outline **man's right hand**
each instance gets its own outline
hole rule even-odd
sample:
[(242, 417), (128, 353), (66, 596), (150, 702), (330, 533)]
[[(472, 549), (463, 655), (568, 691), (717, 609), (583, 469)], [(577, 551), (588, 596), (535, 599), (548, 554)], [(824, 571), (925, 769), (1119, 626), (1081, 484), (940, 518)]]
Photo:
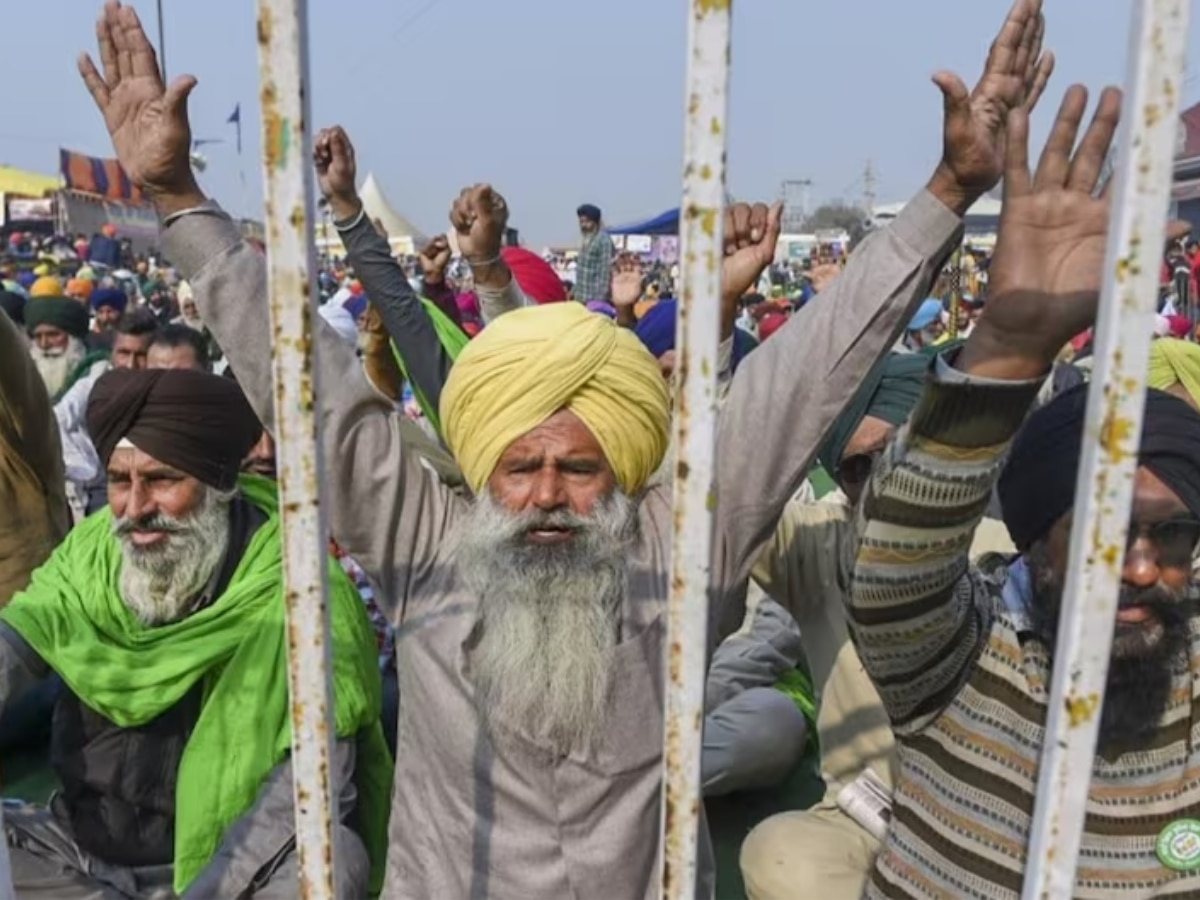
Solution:
[(641, 260), (634, 253), (622, 253), (615, 261), (612, 268), (611, 285), (611, 297), (613, 305), (618, 309), (632, 309), (641, 298), (644, 278)]
[(320, 130), (314, 142), (313, 156), (320, 190), (328, 202), (335, 219), (341, 221), (357, 216), (362, 207), (356, 188), (356, 162), (353, 145), (340, 125)]
[(108, 0), (97, 23), (97, 42), (103, 69), (102, 76), (91, 57), (84, 53), (79, 60), (79, 70), (104, 119), (120, 164), (130, 179), (147, 193), (163, 215), (201, 203), (205, 199), (196, 182), (190, 163), (191, 135), (186, 100), (198, 81), (190, 75), (180, 76), (167, 89), (163, 84), (156, 55), (133, 8)]
[(430, 285), (443, 283), (445, 279), (445, 274), (451, 258), (452, 252), (448, 239), (443, 235), (439, 235), (427, 243), (418, 256), (418, 261), (422, 270), (424, 282)]
[(1028, 158), (1029, 115), (1021, 108), (1010, 113), (1004, 196), (995, 254), (989, 269), (989, 298), (983, 314), (955, 365), (969, 374), (1011, 380), (1039, 378), (1049, 370), (1062, 347), (1094, 322), (1101, 285), (1104, 278), (1110, 203), (1108, 188), (1098, 198), (1093, 196), (1121, 115), (1121, 92), (1114, 88), (1104, 90), (1090, 126), (1076, 150), (1074, 145), (1087, 105), (1087, 90), (1077, 85), (1068, 89), (1035, 174), (1030, 173)]

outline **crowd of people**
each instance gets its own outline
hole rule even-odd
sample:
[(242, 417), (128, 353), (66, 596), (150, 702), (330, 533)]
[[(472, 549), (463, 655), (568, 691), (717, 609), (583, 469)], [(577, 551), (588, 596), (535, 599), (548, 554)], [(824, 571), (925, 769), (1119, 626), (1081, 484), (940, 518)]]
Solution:
[[(944, 72), (944, 154), (905, 210), (839, 259), (778, 265), (779, 206), (732, 204), (723, 224), (709, 651), (701, 774), (704, 804), (697, 897), (724, 896), (709, 836), (724, 801), (780, 786), (815, 759), (825, 799), (767, 817), (741, 835), (739, 883), (751, 900), (1019, 896), (1025, 871), (1082, 441), (1090, 340), (1104, 269), (1110, 203), (1098, 188), (1121, 113), (1121, 92), (1106, 88), (1086, 128), (1087, 91), (1068, 87), (1041, 157), (1030, 167), (1029, 118), (1053, 73), (1039, 0), (1015, 0), (973, 90)], [(352, 139), (336, 125), (315, 135), (313, 166), (347, 256), (320, 272), (319, 395), (327, 507), (338, 897), (631, 900), (659, 895), (666, 608), (673, 527), (672, 389), (676, 385), (674, 272), (614, 251), (596, 204), (577, 208), (582, 247), (568, 285), (560, 262), (506, 244), (510, 201), (491, 185), (469, 185), (450, 203), (450, 238), (434, 238), (406, 267), (362, 208)], [(299, 895), (268, 301), (265, 257), (196, 181), (189, 159), (188, 76), (166, 85), (135, 10), (109, 0), (98, 23), (99, 60), (79, 64), (124, 171), (156, 205), (162, 232), (154, 258), (96, 257), (97, 239), (35, 247), (22, 235), (4, 262), (0, 323), (0, 751), (45, 758), (58, 786), (50, 796), (5, 800), (3, 822), (17, 898), (293, 898)], [(1193, 713), (1200, 654), (1200, 595), (1193, 577), (1200, 542), (1200, 352), (1171, 273), (1154, 342), (1120, 603), (1075, 888), (1081, 899), (1200, 894), (1200, 726)], [(1004, 178), (1004, 204), (994, 255), (961, 251), (965, 211)]]

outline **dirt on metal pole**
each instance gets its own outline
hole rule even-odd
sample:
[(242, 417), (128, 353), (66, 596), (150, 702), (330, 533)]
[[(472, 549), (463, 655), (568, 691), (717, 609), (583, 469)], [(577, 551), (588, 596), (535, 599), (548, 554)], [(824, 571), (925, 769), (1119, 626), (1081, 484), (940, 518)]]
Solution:
[(711, 559), (711, 507), (716, 429), (717, 356), (721, 281), (723, 208), (725, 200), (725, 145), (731, 21), (730, 0), (693, 0), (689, 5), (687, 91), (683, 200), (681, 208), (681, 280), (677, 340), (679, 350), (674, 411), (676, 461), (674, 487), (672, 574), (668, 611), (668, 646), (662, 814), (663, 896), (669, 900), (694, 900), (696, 883), (700, 803), (700, 767), (707, 654)]
[(313, 333), (318, 320), (312, 230), (314, 202), (305, 0), (258, 0), (258, 31), (266, 198), (267, 257), (273, 354), (275, 420), (287, 614), (296, 833), (300, 878), (299, 896), (308, 900), (333, 900), (335, 893), (334, 827), (338, 819), (337, 798), (331, 787), (332, 728), (331, 673), (327, 595), (327, 531), (320, 501), (319, 473), (323, 471), (319, 421), (315, 413), (317, 371)]
[(1105, 278), (1095, 336), (1095, 363), (1089, 397), (1062, 611), (1023, 896), (1024, 900), (1073, 896), (1076, 869), (1109, 663), (1144, 409), (1149, 352), (1172, 178), (1172, 167), (1183, 83), (1189, 0), (1134, 0), (1129, 63), (1118, 149)]

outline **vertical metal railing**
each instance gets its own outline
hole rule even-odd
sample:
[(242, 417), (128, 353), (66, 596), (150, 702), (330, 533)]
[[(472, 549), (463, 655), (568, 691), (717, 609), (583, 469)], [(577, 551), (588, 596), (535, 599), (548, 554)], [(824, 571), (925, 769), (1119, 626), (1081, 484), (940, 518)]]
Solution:
[(332, 733), (326, 526), (320, 502), (319, 473), (323, 471), (319, 420), (315, 413), (317, 371), (313, 335), (317, 314), (315, 258), (312, 243), (313, 204), (306, 0), (259, 0), (257, 27), (259, 48), (270, 307), (273, 354), (275, 423), (287, 612), (296, 830), (300, 880), (299, 895), (307, 900), (332, 900), (335, 893), (334, 826), (338, 820), (337, 797), (331, 786)]
[(1105, 279), (1095, 336), (1095, 364), (1089, 397), (1064, 600), (1059, 629), (1051, 696), (1023, 898), (1028, 899), (1073, 897), (1075, 875), (1109, 662), (1141, 430), (1149, 353), (1170, 192), (1184, 68), (1189, 0), (1134, 0), (1125, 98), (1119, 136)]
[(700, 762), (704, 705), (711, 548), (711, 499), (715, 445), (719, 320), (725, 187), (725, 143), (730, 45), (730, 0), (691, 0), (689, 7), (684, 179), (680, 224), (681, 251), (674, 431), (676, 453), (671, 585), (668, 610), (668, 645), (662, 813), (663, 896), (671, 900), (691, 900), (695, 895), (700, 807)]
[(7, 835), (3, 823), (3, 807), (0, 803), (0, 900), (15, 900), (15, 894), (12, 877), (11, 863), (7, 840)]

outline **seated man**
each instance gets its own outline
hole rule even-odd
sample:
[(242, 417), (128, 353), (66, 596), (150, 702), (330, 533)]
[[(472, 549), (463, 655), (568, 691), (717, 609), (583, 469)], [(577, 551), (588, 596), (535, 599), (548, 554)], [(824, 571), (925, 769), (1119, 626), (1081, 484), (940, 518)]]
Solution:
[[(988, 306), (964, 348), (941, 358), (915, 414), (883, 456), (857, 515), (861, 540), (847, 612), (855, 643), (893, 723), (897, 741), (897, 775), (892, 818), (867, 887), (868, 898), (955, 896), (1019, 897), (1031, 852), (1030, 839), (1063, 596), (1087, 397), (1082, 386), (1063, 393), (1022, 423), (1061, 347), (1092, 322), (1103, 277), (1109, 213), (1107, 198), (1093, 196), (1120, 114), (1120, 92), (1105, 91), (1092, 124), (1072, 155), (1087, 100), (1082, 88), (1070, 90), (1034, 178), (1027, 164), (1028, 119), (1011, 116), (1008, 169)], [(1200, 668), (1200, 617), (1192, 568), (1200, 541), (1200, 416), (1186, 401), (1152, 389), (1147, 400), (1132, 488), (1131, 521), (1125, 546), (1102, 552), (1121, 582), (1095, 756), (1080, 777), (1090, 781), (1072, 896), (1086, 898), (1200, 896), (1200, 873), (1195, 856), (1200, 787), (1194, 775), (1200, 763), (1194, 696)], [(998, 477), (1004, 520), (1022, 557), (991, 576), (969, 568), (966, 548)]]
[[(79, 525), (0, 615), (0, 710), (50, 669), (66, 682), (53, 721), (51, 761), (63, 787), (49, 807), (5, 809), (4, 821), (17, 896), (133, 897), (164, 888), (186, 897), (296, 897), (298, 889), (294, 847), (285, 625), (279, 524), (274, 489), (260, 480), (238, 478), (239, 463), (262, 429), (234, 383), (216, 376), (183, 370), (112, 371), (96, 382), (89, 405), (88, 424), (108, 468), (110, 508)], [(351, 583), (331, 564), (331, 614), (338, 741), (333, 762), (341, 814), (362, 826), (363, 838), (341, 825), (340, 896), (366, 897), (369, 879), (367, 844), (384, 836), (389, 770), (379, 723), (379, 679), (374, 670), (374, 640)], [(355, 776), (373, 786), (356, 793)]]

